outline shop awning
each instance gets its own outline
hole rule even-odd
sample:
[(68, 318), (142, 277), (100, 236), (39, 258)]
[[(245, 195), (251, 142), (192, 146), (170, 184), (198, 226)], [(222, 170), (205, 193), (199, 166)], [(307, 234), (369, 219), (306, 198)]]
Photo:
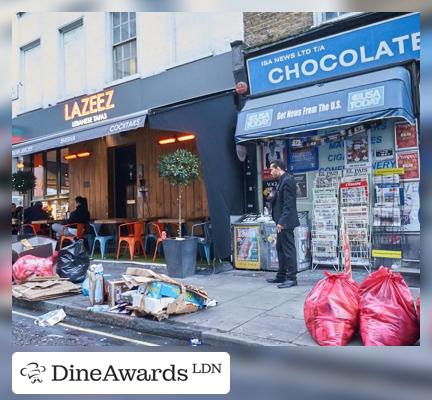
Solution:
[(388, 69), (281, 93), (248, 100), (238, 116), (235, 138), (237, 143), (249, 140), (291, 135), (298, 133), (323, 129), (341, 128), (349, 125), (387, 118), (402, 118), (414, 125), (415, 121), (411, 91), (411, 81), (409, 72), (401, 66)]
[(62, 147), (77, 143), (102, 137), (122, 132), (136, 129), (144, 126), (146, 118), (147, 110), (141, 112), (113, 119), (108, 122), (92, 124), (91, 127), (85, 126), (61, 132), (48, 136), (26, 141), (12, 146), (12, 157), (17, 157), (55, 148)]

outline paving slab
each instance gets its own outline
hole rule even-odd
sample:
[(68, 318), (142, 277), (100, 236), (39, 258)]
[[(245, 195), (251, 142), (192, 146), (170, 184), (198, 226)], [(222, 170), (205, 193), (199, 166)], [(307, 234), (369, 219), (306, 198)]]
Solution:
[(263, 314), (236, 328), (231, 331), (230, 334), (240, 333), (244, 334), (248, 332), (253, 332), (254, 336), (265, 339), (277, 340), (281, 342), (291, 343), (302, 334), (306, 332), (306, 327), (303, 320), (278, 316), (274, 316)]
[(220, 331), (228, 332), (231, 331), (237, 327), (242, 325), (262, 314), (262, 310), (246, 307), (239, 308), (229, 306), (229, 302), (219, 306), (191, 314), (175, 316), (175, 320), (187, 324), (194, 324), (192, 325), (208, 328), (214, 328)]

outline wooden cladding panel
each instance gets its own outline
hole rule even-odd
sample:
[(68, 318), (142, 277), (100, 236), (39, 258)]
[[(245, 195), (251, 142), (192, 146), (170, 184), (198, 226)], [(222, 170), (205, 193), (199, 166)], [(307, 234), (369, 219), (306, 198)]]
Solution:
[[(148, 204), (150, 209), (151, 217), (169, 217), (174, 218), (178, 216), (177, 198), (178, 194), (177, 188), (171, 186), (159, 177), (157, 169), (157, 161), (161, 155), (175, 150), (179, 148), (185, 148), (197, 154), (197, 149), (195, 140), (179, 143), (159, 145), (158, 140), (165, 137), (174, 137), (176, 133), (150, 130), (147, 126), (121, 135), (111, 135), (103, 138), (77, 144), (70, 146), (69, 153), (88, 151), (92, 153), (90, 157), (70, 161), (70, 210), (74, 209), (74, 199), (78, 194), (88, 198), (89, 210), (92, 218), (107, 218), (109, 214), (108, 195), (109, 191), (108, 160), (107, 154), (108, 148), (135, 144), (136, 148), (137, 178), (137, 192), (136, 196), (137, 208), (137, 214), (139, 218), (148, 216), (143, 202), (142, 195), (138, 193), (140, 174), (140, 165), (144, 165), (144, 176), (148, 190)], [(187, 219), (204, 217), (209, 215), (206, 191), (201, 173), (200, 180), (190, 185), (183, 190), (183, 196), (182, 216)], [(86, 188), (85, 182), (89, 183)]]

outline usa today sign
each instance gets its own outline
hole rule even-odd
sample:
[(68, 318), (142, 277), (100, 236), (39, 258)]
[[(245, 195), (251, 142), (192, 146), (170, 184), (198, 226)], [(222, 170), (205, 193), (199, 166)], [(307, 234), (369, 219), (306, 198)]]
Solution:
[(293, 87), (299, 85), (327, 79), (334, 77), (368, 70), (374, 68), (420, 58), (420, 13), (414, 13), (359, 28), (289, 48), (270, 53), (247, 60), (248, 71), (251, 94), (256, 94)]

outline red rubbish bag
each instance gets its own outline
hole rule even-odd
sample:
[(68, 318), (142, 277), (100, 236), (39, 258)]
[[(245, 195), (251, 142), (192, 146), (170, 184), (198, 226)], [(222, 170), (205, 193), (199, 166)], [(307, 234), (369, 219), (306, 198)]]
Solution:
[(323, 273), (327, 276), (320, 280), (309, 293), (304, 304), (304, 319), (309, 332), (316, 342), (322, 346), (343, 346), (349, 343), (358, 329), (359, 304), (359, 285), (346, 273), (332, 274), (327, 271)]
[(57, 258), (57, 252), (51, 256), (46, 258), (30, 255), (26, 255), (20, 258), (13, 264), (12, 271), (14, 279), (18, 282), (22, 282), (27, 280), (31, 275), (40, 276), (53, 276), (54, 274), (53, 268), (56, 262)]
[(417, 299), (416, 306), (416, 310), (418, 322), (420, 325), (420, 295)]
[(401, 274), (393, 272), (388, 268), (381, 266), (378, 270), (369, 275), (360, 286), (360, 332), (363, 343), (367, 346), (396, 346), (413, 345), (419, 338), (419, 327), (413, 299), (410, 291)]

